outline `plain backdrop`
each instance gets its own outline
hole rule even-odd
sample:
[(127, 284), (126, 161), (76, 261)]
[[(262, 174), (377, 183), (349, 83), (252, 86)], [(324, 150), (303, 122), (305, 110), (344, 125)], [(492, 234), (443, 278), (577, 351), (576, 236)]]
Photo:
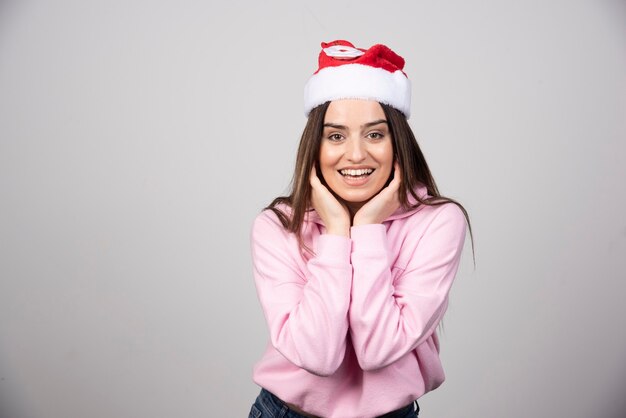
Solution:
[(316, 68), (320, 42), (346, 38), (362, 48), (383, 42), (405, 57), (413, 91), (412, 125), (442, 194), (459, 200), (469, 212), (475, 239), (476, 269), (468, 239), (441, 336), (446, 383), (419, 400), (424, 418), (626, 418), (626, 209), (626, 2), (617, 0), (445, 1), (170, 1), (0, 0), (0, 418), (88, 418), (245, 417), (259, 389), (251, 380), (251, 369), (264, 350), (268, 335), (252, 279), (248, 237), (252, 220), (272, 199), (288, 190), (298, 141), (305, 122), (302, 107), (303, 85)]

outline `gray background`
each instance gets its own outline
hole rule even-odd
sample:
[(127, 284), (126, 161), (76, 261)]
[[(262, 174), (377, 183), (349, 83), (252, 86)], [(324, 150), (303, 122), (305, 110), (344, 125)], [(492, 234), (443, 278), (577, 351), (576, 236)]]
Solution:
[(617, 0), (330, 2), (275, 1), (214, 3), (205, 1), (3, 1), (0, 7), (0, 417), (50, 418), (245, 417), (259, 389), (251, 382), (251, 368), (264, 349), (267, 333), (252, 281), (248, 237), (252, 219), (272, 198), (286, 190), (293, 167), (296, 145), (305, 122), (302, 112), (302, 88), (315, 67), (320, 42), (347, 38), (363, 48), (378, 42), (388, 44), (407, 59), (406, 71), (413, 82), (413, 126), (442, 193), (464, 203), (474, 227), (477, 268), (473, 269), (469, 239), (445, 320), (441, 351), (448, 381), (420, 400), (424, 417), (547, 418), (624, 418), (626, 383), (626, 283), (626, 145), (626, 3)]

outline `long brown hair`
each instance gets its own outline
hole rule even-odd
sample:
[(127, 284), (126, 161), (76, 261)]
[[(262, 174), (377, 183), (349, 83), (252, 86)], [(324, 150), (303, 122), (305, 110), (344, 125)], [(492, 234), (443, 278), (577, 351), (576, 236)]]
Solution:
[[(380, 103), (387, 119), (388, 124), (393, 142), (394, 153), (402, 172), (402, 180), (399, 191), (400, 204), (406, 209), (411, 209), (421, 205), (436, 206), (446, 203), (454, 203), (461, 209), (466, 219), (470, 234), (474, 264), (475, 268), (474, 244), (472, 229), (467, 211), (460, 203), (453, 199), (440, 195), (425, 158), (409, 125), (403, 113), (393, 107)], [(309, 179), (312, 168), (318, 162), (323, 131), (325, 115), (330, 102), (326, 102), (311, 111), (302, 134), (297, 154), (295, 169), (291, 184), (291, 191), (289, 195), (277, 197), (265, 209), (271, 210), (275, 213), (285, 229), (295, 234), (300, 245), (304, 247), (301, 235), (301, 230), (306, 212), (310, 210), (311, 187)], [(427, 192), (431, 197), (423, 199), (415, 193), (415, 189), (421, 184), (426, 186)], [(287, 214), (276, 206), (280, 204), (287, 204), (291, 209), (291, 214)], [(418, 202), (413, 205), (409, 204), (409, 194)]]

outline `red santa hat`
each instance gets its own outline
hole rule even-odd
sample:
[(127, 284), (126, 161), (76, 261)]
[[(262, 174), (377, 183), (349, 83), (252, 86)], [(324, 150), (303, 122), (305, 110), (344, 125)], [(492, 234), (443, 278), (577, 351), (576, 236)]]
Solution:
[(321, 42), (322, 50), (319, 55), (319, 68), (306, 83), (304, 91), (304, 108), (306, 117), (313, 108), (328, 101), (343, 99), (365, 99), (374, 100), (391, 106), (401, 111), (408, 119), (410, 115), (410, 105), (411, 87), (410, 82), (403, 70), (405, 62), (403, 58), (384, 45), (378, 44), (367, 49), (355, 48), (353, 44), (344, 40), (337, 40), (329, 43)]

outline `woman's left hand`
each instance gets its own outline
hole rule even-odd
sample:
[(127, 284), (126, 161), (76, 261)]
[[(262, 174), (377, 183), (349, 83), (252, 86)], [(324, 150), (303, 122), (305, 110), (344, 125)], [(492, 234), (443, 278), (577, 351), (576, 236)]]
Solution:
[(369, 201), (358, 210), (354, 217), (353, 226), (368, 224), (382, 223), (386, 219), (400, 207), (400, 202), (398, 196), (399, 187), (401, 182), (401, 172), (397, 161), (394, 165), (394, 177), (388, 186), (383, 189)]

